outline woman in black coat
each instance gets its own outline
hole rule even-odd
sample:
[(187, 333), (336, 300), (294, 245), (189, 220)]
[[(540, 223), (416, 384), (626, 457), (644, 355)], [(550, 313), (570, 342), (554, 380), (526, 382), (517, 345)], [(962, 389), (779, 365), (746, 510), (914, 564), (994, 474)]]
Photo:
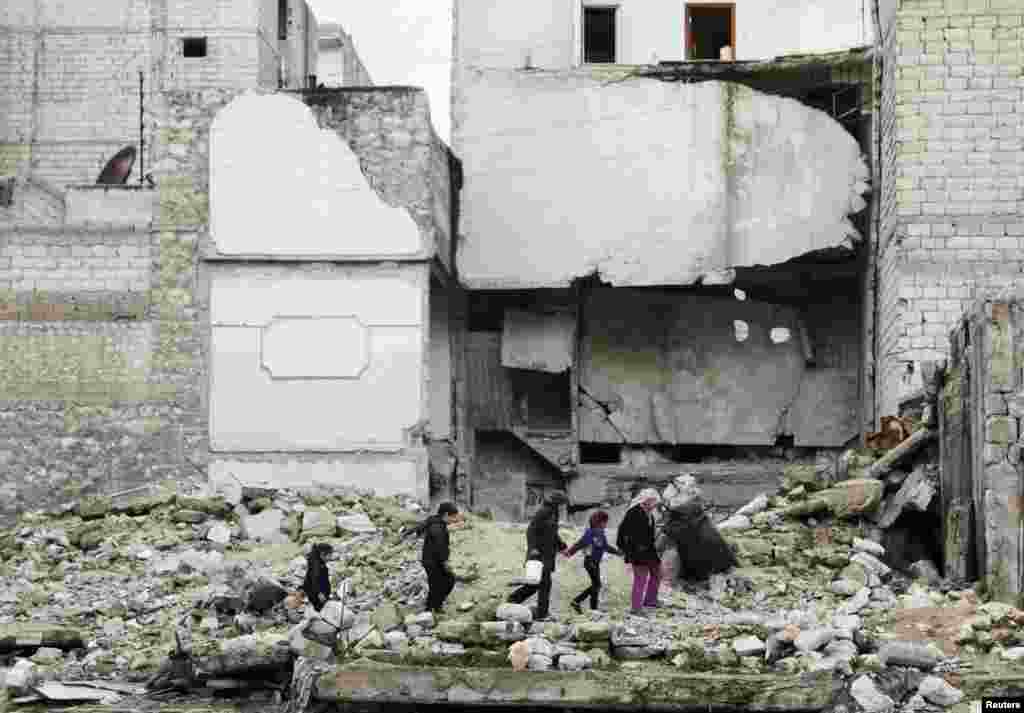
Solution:
[(616, 545), (623, 551), (625, 562), (633, 567), (633, 582), (631, 602), (631, 614), (643, 617), (643, 607), (654, 608), (660, 606), (657, 600), (661, 577), (661, 561), (655, 545), (655, 527), (653, 513), (660, 501), (660, 496), (655, 489), (645, 489), (634, 498), (619, 527)]

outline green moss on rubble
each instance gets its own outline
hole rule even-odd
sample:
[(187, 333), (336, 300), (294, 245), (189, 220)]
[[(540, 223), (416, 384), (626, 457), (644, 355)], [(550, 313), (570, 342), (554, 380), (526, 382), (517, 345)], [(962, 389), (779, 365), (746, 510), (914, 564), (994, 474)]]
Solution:
[(0, 335), (0, 399), (16, 400), (21, 399), (71, 401), (85, 404), (108, 403), (114, 400), (138, 400), (150, 397), (151, 390), (145, 379), (145, 371), (129, 366), (124, 355), (118, 351), (111, 337), (96, 335)]
[(164, 176), (159, 188), (159, 208), (160, 224), (165, 225), (193, 226), (207, 223), (209, 212), (209, 199), (207, 191), (191, 175)]

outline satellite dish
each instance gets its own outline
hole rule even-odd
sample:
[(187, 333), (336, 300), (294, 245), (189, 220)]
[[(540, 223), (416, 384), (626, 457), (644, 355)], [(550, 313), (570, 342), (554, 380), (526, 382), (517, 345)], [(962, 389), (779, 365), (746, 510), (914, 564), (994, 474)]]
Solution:
[(100, 174), (96, 183), (99, 185), (122, 185), (126, 183), (134, 164), (136, 156), (136, 150), (134, 146), (127, 146), (121, 150), (110, 159)]

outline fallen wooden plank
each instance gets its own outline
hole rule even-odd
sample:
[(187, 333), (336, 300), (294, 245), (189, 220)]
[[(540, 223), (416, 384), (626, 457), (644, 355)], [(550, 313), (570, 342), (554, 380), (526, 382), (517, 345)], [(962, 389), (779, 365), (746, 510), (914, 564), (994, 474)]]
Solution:
[(647, 672), (642, 676), (626, 676), (610, 672), (543, 672), (485, 668), (416, 668), (379, 664), (375, 667), (339, 666), (317, 677), (314, 696), (319, 700), (342, 703), (364, 701), (388, 704), (470, 704), (483, 706), (491, 704), (602, 710), (679, 710), (690, 707), (706, 710), (709, 704), (745, 711), (818, 711), (831, 703), (835, 692), (832, 676), (820, 673), (797, 676), (725, 674), (676, 674)]
[(883, 477), (897, 465), (907, 458), (915, 453), (928, 443), (937, 437), (937, 432), (925, 427), (914, 432), (913, 434), (883, 456), (865, 471), (863, 477), (877, 479)]

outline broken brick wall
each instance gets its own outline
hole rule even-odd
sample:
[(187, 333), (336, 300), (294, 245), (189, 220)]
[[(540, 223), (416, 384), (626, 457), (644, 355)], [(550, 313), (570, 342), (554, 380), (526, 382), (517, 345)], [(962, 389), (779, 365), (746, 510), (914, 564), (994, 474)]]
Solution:
[[(981, 0), (967, 4), (953, 0), (907, 0), (896, 10), (894, 22), (883, 33), (882, 49), (881, 153), (883, 179), (882, 222), (878, 245), (879, 313), (876, 383), (880, 415), (895, 414), (901, 397), (920, 387), (921, 361), (945, 358), (949, 352), (948, 333), (974, 299), (1019, 282), (1024, 266), (1024, 187), (1021, 183), (1023, 114), (1017, 112), (1024, 80), (1021, 75), (1024, 31), (1019, 3), (1009, 0)], [(891, 212), (888, 190), (895, 190), (895, 205)]]
[(1024, 351), (1024, 308), (1019, 294), (977, 301), (958, 322), (951, 336), (949, 365), (945, 372), (941, 403), (941, 431), (942, 491), (946, 560), (951, 569), (949, 576), (969, 578), (982, 577), (991, 596), (1014, 604), (1022, 591), (1021, 505), (1024, 494), (1020, 436), (1021, 420), (1024, 415), (1024, 381), (1021, 373)]
[(457, 197), (451, 190), (453, 154), (435, 133), (431, 119), (431, 111), (426, 92), (416, 87), (378, 86), (305, 91), (299, 95), (313, 111), (321, 128), (334, 130), (359, 158), (361, 167), (371, 185), (386, 204), (405, 207), (416, 222), (434, 252), (448, 270), (452, 272), (452, 215)]
[[(70, 207), (87, 193), (89, 210), (67, 212), (64, 223), (33, 224), (28, 214), (0, 231), (0, 267), (6, 287), (0, 294), (0, 419), (4, 424), (0, 455), (4, 463), (0, 518), (7, 520), (22, 510), (51, 507), (85, 494), (118, 491), (168, 478), (179, 480), (204, 477), (207, 448), (205, 393), (205, 286), (197, 249), (207, 218), (207, 132), (214, 112), (230, 98), (231, 92), (166, 93), (154, 122), (153, 156), (168, 160), (155, 188), (71, 189), (66, 196)], [(151, 208), (150, 213), (121, 211), (126, 190)], [(113, 201), (111, 211), (104, 207), (104, 196)]]

